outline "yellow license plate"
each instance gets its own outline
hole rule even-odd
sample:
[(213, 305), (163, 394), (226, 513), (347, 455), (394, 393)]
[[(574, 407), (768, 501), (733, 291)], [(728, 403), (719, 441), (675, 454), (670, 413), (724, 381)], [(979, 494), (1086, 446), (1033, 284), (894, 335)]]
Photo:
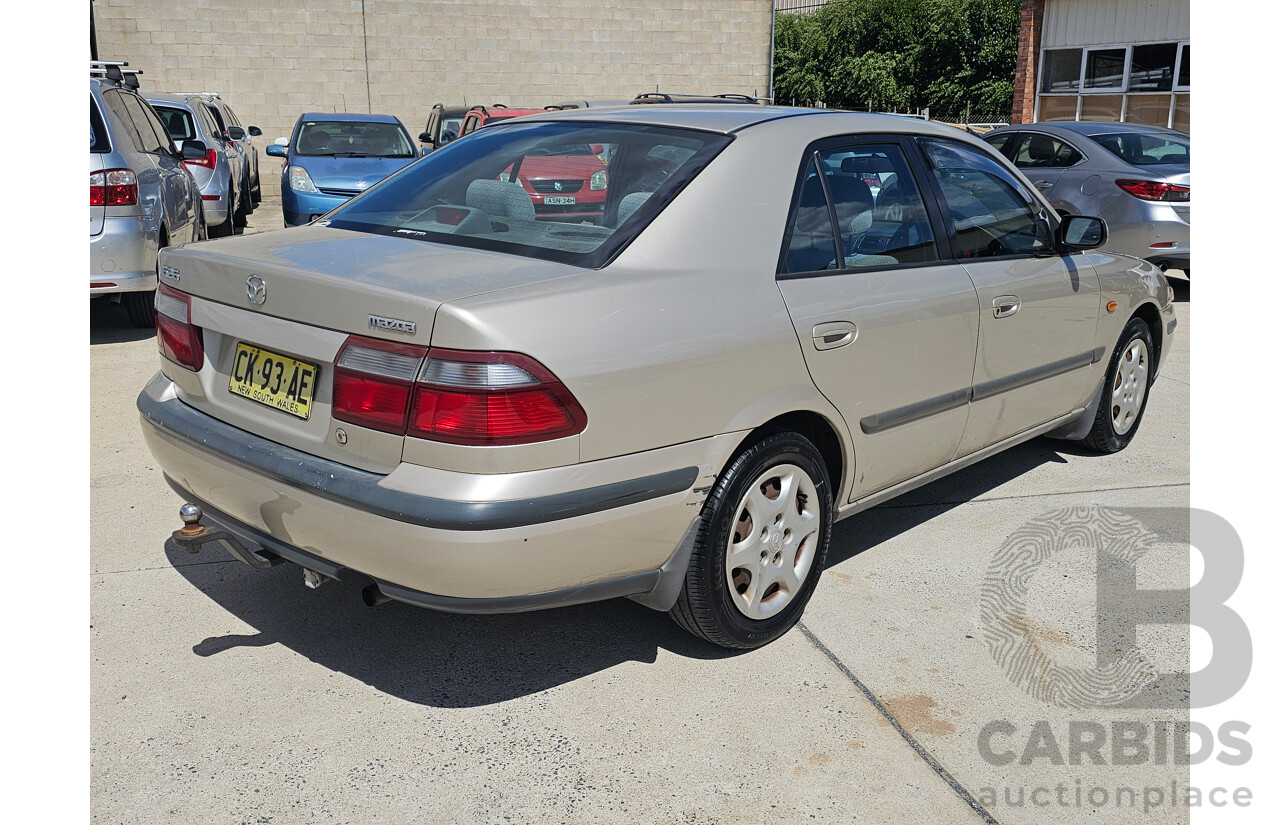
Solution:
[(318, 372), (316, 365), (287, 357), (240, 342), (237, 347), (232, 368), (229, 388), (231, 392), (305, 420), (309, 420)]

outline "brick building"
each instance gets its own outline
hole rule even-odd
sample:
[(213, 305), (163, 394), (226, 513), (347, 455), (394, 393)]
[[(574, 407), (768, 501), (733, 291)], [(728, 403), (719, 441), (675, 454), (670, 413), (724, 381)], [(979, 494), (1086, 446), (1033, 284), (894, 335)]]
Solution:
[[(384, 112), (400, 117), (415, 136), (424, 126), (432, 104), (491, 103), (537, 106), (578, 98), (630, 98), (641, 92), (768, 94), (772, 1), (766, 0), (626, 0), (604, 3), (593, 0), (296, 0), (93, 0), (91, 7), (100, 59), (121, 59), (144, 70), (143, 91), (219, 91), (244, 121), (261, 127), (267, 140), (286, 135), (302, 111)], [(278, 161), (262, 157), (264, 195), (278, 192)]]
[(1023, 0), (1013, 112), (1013, 122), (1056, 121), (1114, 121), (1135, 122), (1190, 131), (1190, 0)]

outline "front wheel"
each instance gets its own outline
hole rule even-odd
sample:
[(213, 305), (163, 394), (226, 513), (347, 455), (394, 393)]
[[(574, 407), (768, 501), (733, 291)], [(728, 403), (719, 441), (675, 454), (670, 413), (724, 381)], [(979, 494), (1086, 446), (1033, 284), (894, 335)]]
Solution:
[(1127, 324), (1111, 357), (1093, 427), (1087, 436), (1081, 441), (1098, 452), (1113, 453), (1124, 449), (1134, 437), (1142, 420), (1151, 384), (1154, 377), (1154, 366), (1151, 361), (1154, 350), (1153, 341), (1148, 325), (1141, 318), (1133, 318)]
[(682, 591), (670, 614), (677, 624), (693, 634), (726, 648), (747, 649), (762, 646), (782, 635), (798, 621), (818, 581), (825, 562), (834, 509), (830, 478), (821, 456), (811, 442), (796, 433), (785, 432), (767, 436), (734, 459), (719, 478), (703, 507), (702, 522), (691, 556)]

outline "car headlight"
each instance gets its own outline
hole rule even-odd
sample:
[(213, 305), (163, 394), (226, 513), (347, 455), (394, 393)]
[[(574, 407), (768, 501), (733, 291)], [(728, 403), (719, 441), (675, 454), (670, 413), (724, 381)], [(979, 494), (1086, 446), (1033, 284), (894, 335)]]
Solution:
[(297, 192), (310, 193), (318, 192), (317, 186), (315, 186), (305, 168), (298, 166), (291, 166), (289, 172), (289, 184), (290, 188)]
[(607, 171), (602, 169), (593, 173), (590, 179), (590, 191), (598, 191), (606, 189), (607, 185)]

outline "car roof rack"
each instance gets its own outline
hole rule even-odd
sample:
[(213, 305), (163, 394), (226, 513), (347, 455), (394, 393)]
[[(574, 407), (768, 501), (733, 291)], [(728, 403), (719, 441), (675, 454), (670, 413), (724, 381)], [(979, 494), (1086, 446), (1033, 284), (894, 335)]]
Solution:
[(199, 92), (175, 92), (174, 94), (186, 96), (209, 97), (220, 99), (220, 95), (216, 92), (203, 91)]
[(762, 100), (748, 95), (731, 93), (710, 95), (676, 94), (656, 92), (643, 92), (632, 99), (631, 104), (682, 103), (739, 103), (760, 104)]
[(127, 61), (95, 61), (91, 60), (89, 64), (90, 76), (104, 79), (118, 86), (124, 86), (134, 90), (138, 89), (140, 85), (138, 78), (144, 72), (140, 69), (130, 69)]

